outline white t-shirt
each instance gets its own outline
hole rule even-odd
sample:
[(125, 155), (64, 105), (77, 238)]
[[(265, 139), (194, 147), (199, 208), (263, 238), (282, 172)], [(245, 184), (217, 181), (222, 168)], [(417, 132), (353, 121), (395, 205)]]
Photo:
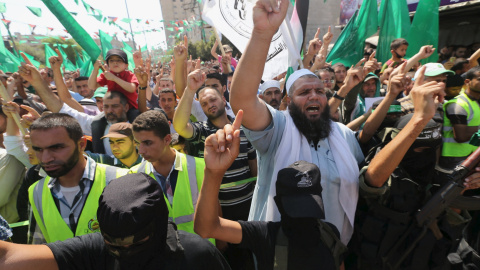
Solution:
[(69, 203), (70, 207), (74, 206), (72, 205), (75, 197), (78, 193), (80, 191), (80, 187), (79, 186), (71, 187), (67, 188), (67, 187), (60, 186), (60, 190), (63, 195), (68, 203)]

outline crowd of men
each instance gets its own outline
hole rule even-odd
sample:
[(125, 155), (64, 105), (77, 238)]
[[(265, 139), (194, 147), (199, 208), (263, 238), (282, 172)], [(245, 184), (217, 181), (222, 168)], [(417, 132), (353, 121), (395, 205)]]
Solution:
[[(217, 55), (218, 42), (212, 49), (212, 63), (189, 59), (187, 38), (174, 48), (174, 57), (169, 66), (143, 59), (141, 52), (134, 52), (132, 64), (121, 49), (108, 50), (104, 63), (97, 61), (89, 78), (62, 71), (63, 58), (59, 52), (48, 60), (52, 68), (36, 69), (26, 57), (16, 73), (0, 75), (5, 92), (0, 112), (0, 239), (10, 241), (0, 241), (0, 269), (434, 269), (480, 269), (480, 165), (473, 163), (473, 170), (456, 185), (463, 203), (438, 205), (441, 210), (426, 223), (420, 223), (419, 214), (430, 200), (446, 193), (444, 188), (480, 145), (480, 47), (446, 47), (439, 52), (427, 43), (411, 59), (404, 59), (409, 43), (404, 39), (395, 39), (391, 44), (392, 58), (382, 65), (369, 50), (357, 65), (347, 68), (340, 62), (333, 64), (324, 62), (333, 36), (330, 30), (320, 40), (319, 31), (308, 44), (302, 68), (289, 75), (280, 74), (272, 80), (261, 81), (270, 42), (286, 15), (289, 1), (259, 0), (253, 10), (254, 26), (250, 40), (239, 61), (233, 57), (231, 46), (223, 45), (224, 55)], [(419, 63), (434, 53), (440, 53), (439, 63)], [(127, 71), (130, 64), (135, 66), (134, 72)]]

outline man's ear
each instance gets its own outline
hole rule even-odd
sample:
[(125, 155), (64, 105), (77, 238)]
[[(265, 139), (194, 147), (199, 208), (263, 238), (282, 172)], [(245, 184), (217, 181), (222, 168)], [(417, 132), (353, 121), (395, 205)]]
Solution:
[(78, 142), (78, 145), (81, 150), (82, 154), (84, 150), (85, 151), (87, 144), (87, 140), (85, 136), (82, 136)]
[(225, 93), (226, 89), (226, 85), (225, 84), (222, 88), (223, 92), (222, 90), (222, 94)]
[(286, 102), (287, 100), (287, 105), (290, 105), (291, 99), (287, 94)]
[(126, 106), (125, 104), (126, 112), (128, 112), (130, 108), (130, 106), (128, 102), (127, 102)]
[(165, 139), (163, 139), (166, 145), (170, 145), (171, 141), (172, 141), (172, 137), (171, 134), (167, 134), (164, 138)]
[(260, 99), (264, 100), (264, 95), (262, 94), (260, 94), (258, 95)]

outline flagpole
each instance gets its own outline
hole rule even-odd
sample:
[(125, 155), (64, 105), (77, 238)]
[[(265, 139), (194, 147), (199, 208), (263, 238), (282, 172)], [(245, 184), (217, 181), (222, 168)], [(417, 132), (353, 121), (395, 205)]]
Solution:
[[(9, 26), (10, 25), (6, 24), (7, 31), (11, 40), (12, 40), (12, 43), (15, 51), (18, 57), (20, 57), (20, 55), (19, 51), (16, 46), (13, 38), (10, 31)], [(5, 20), (4, 13), (1, 13), (2, 15), (3, 20)], [(3, 38), (2, 41), (3, 43)]]
[(127, 4), (127, 0), (125, 0), (126, 12), (127, 10), (127, 16), (129, 20), (129, 24), (131, 32), (132, 39), (133, 43), (133, 48), (136, 48), (136, 44), (134, 39), (134, 35), (131, 24), (131, 20), (129, 14), (128, 6)]

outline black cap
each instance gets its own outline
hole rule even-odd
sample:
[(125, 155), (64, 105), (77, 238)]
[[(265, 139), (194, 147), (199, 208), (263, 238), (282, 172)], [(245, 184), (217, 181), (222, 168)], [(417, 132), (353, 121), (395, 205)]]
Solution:
[(156, 220), (158, 222), (157, 226), (166, 227), (168, 222), (168, 209), (160, 185), (151, 177), (143, 173), (138, 173), (134, 174), (129, 174), (113, 180), (105, 188), (99, 200), (99, 206), (97, 212), (97, 216), (101, 231), (112, 237), (122, 237), (135, 234), (148, 226), (151, 222)]
[(108, 60), (110, 57), (115, 55), (121, 57), (124, 63), (128, 64), (128, 60), (127, 55), (123, 50), (117, 49), (110, 49), (107, 53), (105, 61), (108, 63)]
[(323, 219), (325, 218), (322, 196), (321, 175), (318, 167), (314, 164), (304, 161), (297, 161), (286, 168), (279, 170), (276, 183), (276, 201), (281, 202), (282, 208), (288, 216), (295, 218), (308, 217)]
[[(442, 143), (441, 130), (442, 126), (436, 122), (431, 118), (418, 136), (414, 143), (412, 144), (411, 148), (422, 147), (437, 147)], [(397, 130), (392, 133), (391, 137), (392, 139), (406, 126), (413, 116), (413, 113), (410, 113), (401, 117), (395, 124), (394, 127)]]

